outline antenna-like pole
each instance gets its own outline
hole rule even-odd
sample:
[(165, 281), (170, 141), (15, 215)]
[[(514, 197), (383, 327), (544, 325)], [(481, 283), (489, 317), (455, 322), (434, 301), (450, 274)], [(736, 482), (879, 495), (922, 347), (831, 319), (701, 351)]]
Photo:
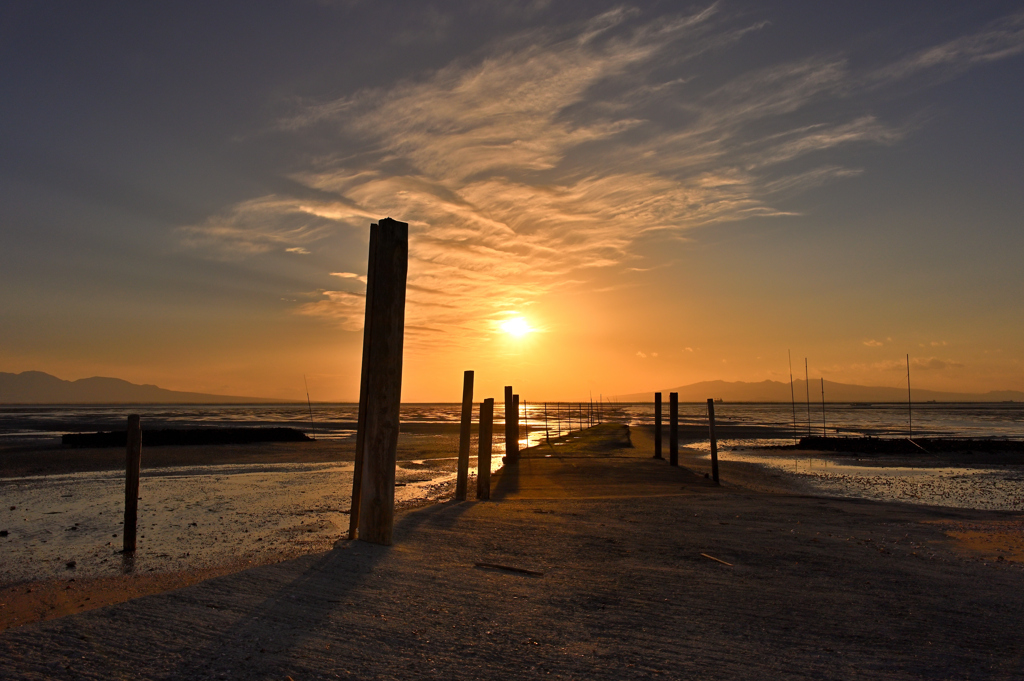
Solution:
[(305, 373), (303, 376), (304, 380), (304, 384), (306, 389), (307, 399), (307, 405), (309, 410), (309, 414), (313, 438), (314, 442), (316, 440), (315, 431), (315, 427), (311, 407), (311, 403), (308, 388), (308, 384)]
[(823, 376), (821, 380), (822, 411), (823, 437), (827, 437), (825, 410), (824, 382)]
[(789, 349), (788, 351), (790, 375), (791, 397), (793, 421), (793, 437), (795, 441), (797, 439), (796, 428), (795, 403), (795, 395), (793, 383), (791, 352)]
[(909, 353), (906, 357), (907, 369), (908, 401), (908, 427), (909, 437), (912, 438), (912, 411), (911, 388), (910, 376)]
[(808, 436), (811, 436), (811, 418), (809, 400), (809, 382), (808, 361), (805, 356), (805, 378), (806, 404), (808, 424)]

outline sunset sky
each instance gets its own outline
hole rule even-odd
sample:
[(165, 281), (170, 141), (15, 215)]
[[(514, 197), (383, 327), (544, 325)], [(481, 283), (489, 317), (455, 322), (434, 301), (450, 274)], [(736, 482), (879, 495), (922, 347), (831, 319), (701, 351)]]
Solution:
[(788, 380), (787, 350), (800, 377), (808, 356), (811, 378), (884, 386), (902, 385), (909, 352), (916, 386), (940, 390), (1024, 389), (1024, 14), (1018, 2), (489, 2), (294, 1), (274, 3), (5, 3), (0, 10), (0, 371), (42, 370), (70, 380), (99, 374), (179, 390), (301, 399), (305, 374), (313, 401), (357, 399), (369, 223), (386, 216), (409, 222), (411, 238), (403, 399), (457, 401), (465, 368), (477, 371), (478, 400), (513, 384), (526, 401), (607, 397), (707, 380)]

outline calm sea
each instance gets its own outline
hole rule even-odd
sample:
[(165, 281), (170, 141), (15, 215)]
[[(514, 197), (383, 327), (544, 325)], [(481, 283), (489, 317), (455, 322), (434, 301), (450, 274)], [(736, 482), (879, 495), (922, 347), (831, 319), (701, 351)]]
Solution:
[[(912, 426), (914, 437), (1024, 438), (1024, 403), (927, 403), (914, 406), (911, 412), (905, 404), (825, 404), (797, 404), (795, 412), (790, 404), (721, 404), (716, 404), (716, 421), (723, 425), (771, 426), (778, 437), (759, 438), (759, 442), (786, 441), (797, 435), (810, 434), (892, 436), (906, 436)], [(0, 442), (55, 439), (64, 433), (124, 429), (127, 414), (139, 413), (146, 429), (211, 426), (292, 427), (325, 439), (346, 439), (353, 436), (358, 407), (353, 404), (313, 404), (312, 415), (306, 405), (273, 405), (0, 406)], [(532, 441), (541, 436), (546, 425), (552, 436), (576, 429), (600, 413), (601, 419), (631, 424), (653, 424), (653, 404), (611, 403), (596, 405), (573, 403), (525, 403), (521, 423), (530, 427)], [(400, 418), (407, 424), (456, 423), (460, 420), (460, 404), (442, 403), (434, 404), (403, 404)], [(679, 404), (681, 425), (705, 425), (706, 404)], [(495, 404), (495, 423), (503, 424), (504, 414), (501, 404)], [(667, 423), (667, 404), (662, 416)]]

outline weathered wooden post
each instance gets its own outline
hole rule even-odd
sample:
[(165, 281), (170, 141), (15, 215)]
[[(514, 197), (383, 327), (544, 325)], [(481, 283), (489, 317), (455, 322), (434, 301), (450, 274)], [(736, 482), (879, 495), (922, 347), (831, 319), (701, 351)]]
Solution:
[(678, 466), (678, 393), (672, 392), (670, 395), (670, 465), (674, 466)]
[(123, 535), (123, 553), (130, 553), (135, 551), (137, 547), (137, 521), (141, 466), (141, 422), (139, 414), (128, 415), (127, 424), (126, 467), (125, 490), (125, 501)]
[(506, 453), (504, 459), (505, 463), (513, 463), (513, 443), (517, 443), (517, 438), (513, 435), (512, 428), (513, 420), (512, 415), (515, 413), (516, 407), (513, 403), (513, 386), (504, 386), (504, 423), (505, 445)]
[(663, 460), (662, 449), (662, 392), (655, 393), (654, 406), (654, 459)]
[[(522, 409), (521, 409), (524, 422), (525, 437), (526, 443), (526, 448), (530, 448), (530, 440), (529, 435), (530, 431), (529, 420), (528, 405), (524, 400), (522, 403)], [(517, 414), (519, 413), (517, 410)]]
[(715, 433), (715, 423), (714, 402), (713, 398), (708, 398), (707, 405), (709, 424), (709, 433), (711, 454), (712, 470), (712, 476), (715, 483), (719, 485), (719, 475), (717, 449), (717, 441)]
[(387, 218), (371, 226), (367, 274), (362, 373), (349, 537), (389, 546), (392, 540), (397, 443), (400, 425), (400, 409), (406, 288), (408, 264), (408, 224)]
[(488, 397), (480, 406), (478, 441), (478, 465), (477, 488), (477, 500), (490, 500), (490, 479), (494, 399)]
[(460, 434), (460, 442), (455, 495), (456, 501), (465, 501), (467, 497), (468, 476), (473, 400), (474, 371), (468, 370), (464, 372), (464, 380)]

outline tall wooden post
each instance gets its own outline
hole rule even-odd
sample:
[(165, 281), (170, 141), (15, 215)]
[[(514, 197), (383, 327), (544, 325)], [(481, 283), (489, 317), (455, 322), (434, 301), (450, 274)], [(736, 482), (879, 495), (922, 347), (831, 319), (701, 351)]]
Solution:
[(128, 554), (137, 550), (137, 521), (141, 466), (141, 420), (138, 414), (128, 416), (127, 424), (126, 470), (125, 487), (125, 502), (123, 536), (123, 552)]
[(512, 429), (512, 415), (515, 410), (513, 403), (513, 386), (504, 386), (504, 434), (506, 454), (503, 461), (507, 463), (512, 463), (513, 440)]
[(490, 500), (490, 479), (494, 399), (488, 397), (480, 406), (478, 441), (478, 466), (477, 489), (477, 500)]
[(670, 439), (669, 447), (670, 451), (670, 465), (674, 466), (678, 466), (678, 393), (672, 392), (670, 395)]
[[(530, 448), (530, 440), (529, 436), (530, 430), (529, 423), (528, 402), (527, 404), (524, 399), (521, 406), (521, 411), (523, 418), (526, 444), (526, 448)], [(516, 414), (519, 414), (518, 409)]]
[(371, 226), (366, 292), (363, 357), (350, 528), (350, 537), (382, 545), (391, 545), (394, 516), (394, 484), (400, 409), (406, 288), (408, 264), (408, 224), (386, 218)]
[(465, 501), (467, 497), (469, 457), (470, 449), (473, 397), (474, 372), (468, 369), (464, 374), (464, 382), (461, 417), (460, 442), (455, 497), (456, 501)]
[(654, 397), (654, 459), (663, 460), (662, 449), (662, 393), (658, 392)]
[(714, 401), (712, 397), (707, 400), (707, 405), (709, 424), (709, 434), (711, 455), (712, 471), (712, 476), (715, 483), (719, 485), (719, 471), (718, 464), (717, 441), (715, 433), (715, 422)]

